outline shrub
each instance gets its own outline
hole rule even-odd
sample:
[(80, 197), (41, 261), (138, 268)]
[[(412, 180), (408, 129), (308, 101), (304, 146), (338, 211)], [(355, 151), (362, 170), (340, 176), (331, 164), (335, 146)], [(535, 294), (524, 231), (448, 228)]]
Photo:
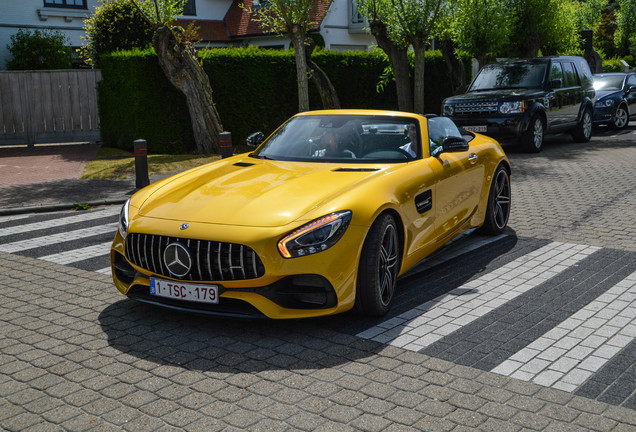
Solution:
[(33, 32), (23, 29), (19, 29), (18, 32), (10, 37), (11, 42), (7, 47), (12, 57), (6, 61), (6, 66), (8, 70), (32, 70), (55, 69), (66, 69), (71, 67), (71, 62), (69, 41), (65, 35), (58, 31), (34, 30)]
[[(132, 141), (139, 138), (147, 139), (151, 153), (175, 153), (195, 151), (195, 147), (189, 114), (186, 107), (184, 96), (171, 85), (162, 73), (153, 49), (109, 53), (102, 57), (102, 80), (98, 86), (102, 139), (106, 144), (132, 150)], [(215, 103), (225, 130), (231, 132), (234, 145), (242, 146), (246, 137), (251, 133), (259, 131), (269, 134), (284, 121), (296, 113), (298, 108), (295, 62), (293, 52), (253, 48), (217, 48), (200, 51), (199, 56), (202, 66), (210, 78)], [(317, 50), (312, 58), (328, 75), (337, 91), (343, 108), (398, 109), (394, 82), (389, 82), (381, 94), (375, 90), (380, 76), (388, 64), (388, 59), (378, 51), (372, 52), (349, 51), (344, 53), (322, 50)], [(426, 111), (439, 114), (442, 99), (452, 94), (442, 53), (432, 52), (426, 55)], [(321, 102), (317, 90), (310, 83), (310, 109), (322, 109)]]
[(152, 43), (153, 32), (151, 28), (139, 12), (129, 0), (110, 0), (97, 7), (94, 12), (85, 22), (84, 28), (86, 44), (80, 50), (87, 63), (94, 66), (99, 66), (101, 55), (120, 50), (130, 50), (134, 48), (145, 48)]

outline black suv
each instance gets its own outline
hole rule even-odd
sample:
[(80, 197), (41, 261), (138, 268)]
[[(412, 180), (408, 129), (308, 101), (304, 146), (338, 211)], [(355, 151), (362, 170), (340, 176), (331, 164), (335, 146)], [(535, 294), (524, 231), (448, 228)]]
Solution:
[(450, 117), (457, 125), (467, 130), (493, 136), (501, 140), (516, 139), (527, 152), (540, 152), (543, 145), (544, 133), (570, 132), (576, 142), (587, 142), (591, 138), (595, 93), (591, 71), (584, 58), (572, 56), (559, 56), (504, 61), (486, 65), (481, 69), (468, 88), (466, 94), (445, 99), (442, 108), (443, 115)]

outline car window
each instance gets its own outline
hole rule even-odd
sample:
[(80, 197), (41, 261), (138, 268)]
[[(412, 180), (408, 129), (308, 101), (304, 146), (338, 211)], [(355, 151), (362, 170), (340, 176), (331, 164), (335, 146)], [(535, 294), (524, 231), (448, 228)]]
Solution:
[(562, 67), (560, 63), (555, 62), (552, 65), (550, 73), (550, 81), (558, 79), (562, 80), (563, 84), (564, 85), (565, 85)]
[(636, 86), (636, 75), (629, 75), (628, 82), (627, 84), (628, 88), (632, 86)]
[(461, 133), (458, 128), (452, 120), (446, 117), (432, 117), (428, 119), (427, 124), (429, 139), (430, 153), (433, 157), (441, 151), (441, 150), (444, 139), (448, 137), (458, 137), (463, 138)]
[(574, 65), (570, 62), (562, 63), (564, 78), (564, 87), (572, 87), (579, 86), (579, 81), (574, 69)]
[(595, 90), (599, 91), (604, 90), (621, 90), (623, 87), (624, 75), (607, 75), (603, 76), (594, 76), (594, 86)]
[(577, 64), (577, 68), (579, 73), (579, 77), (582, 86), (587, 87), (592, 86), (593, 82), (592, 73), (590, 68), (586, 60), (582, 58), (579, 58)]
[(370, 162), (403, 162), (415, 159), (419, 154), (419, 121), (413, 118), (375, 115), (310, 115), (294, 117), (282, 125), (252, 156), (265, 159), (322, 162), (366, 163)]
[(513, 63), (496, 63), (487, 65), (482, 68), (468, 90), (470, 92), (496, 89), (517, 88), (539, 88), (543, 86), (543, 81), (545, 77), (546, 63), (540, 63), (536, 64), (532, 63), (515, 62)]

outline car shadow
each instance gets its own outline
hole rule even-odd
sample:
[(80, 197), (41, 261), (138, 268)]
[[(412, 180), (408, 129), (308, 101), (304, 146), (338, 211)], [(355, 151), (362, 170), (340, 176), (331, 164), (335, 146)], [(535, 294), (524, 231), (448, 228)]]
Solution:
[[(163, 366), (174, 366), (192, 370), (230, 373), (330, 368), (374, 355), (384, 349), (386, 345), (355, 336), (360, 332), (377, 325), (436, 297), (458, 288), (504, 258), (517, 244), (517, 237), (511, 229), (504, 236), (470, 252), (455, 254), (449, 259), (439, 261), (399, 279), (395, 302), (389, 314), (381, 318), (371, 318), (348, 313), (330, 317), (288, 321), (216, 318), (163, 309), (127, 299), (111, 304), (101, 312), (98, 319), (111, 347), (122, 353)], [(431, 256), (434, 261), (439, 254)]]

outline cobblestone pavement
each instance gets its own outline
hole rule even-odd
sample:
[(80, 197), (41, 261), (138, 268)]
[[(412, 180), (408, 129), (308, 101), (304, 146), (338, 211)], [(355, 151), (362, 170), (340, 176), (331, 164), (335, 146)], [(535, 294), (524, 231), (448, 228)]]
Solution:
[[(542, 377), (544, 386), (527, 381), (529, 374), (539, 375), (533, 359), (559, 355), (554, 349), (548, 353), (549, 343), (566, 340), (569, 331), (582, 339), (590, 335), (581, 324), (603, 303), (620, 312), (633, 305), (636, 240), (631, 220), (635, 207), (636, 133), (603, 136), (589, 144), (560, 143), (559, 138), (552, 138), (540, 155), (519, 154), (507, 148), (513, 165), (513, 211), (508, 236), (479, 248), (477, 253), (454, 256), (452, 274), (432, 261), (401, 281), (395, 309), (385, 321), (371, 322), (349, 316), (289, 322), (215, 320), (150, 307), (125, 299), (113, 288), (110, 276), (0, 249), (0, 430), (636, 431), (636, 412), (632, 406), (635, 373), (633, 327), (627, 321), (621, 328), (632, 330), (631, 340), (608, 336), (614, 341), (605, 352), (624, 375), (607, 373), (571, 392), (546, 386), (546, 379), (560, 379), (551, 373)], [(547, 262), (548, 278), (507, 300), (508, 317), (485, 314), (479, 307), (469, 329), (428, 344), (410, 345), (369, 333), (376, 324), (388, 330), (404, 324), (398, 318), (410, 312), (407, 322), (427, 318), (427, 301), (438, 302), (438, 296), (464, 294), (476, 285), (497, 288), (497, 278), (531, 273), (533, 253), (550, 261), (550, 251), (573, 251), (562, 263)], [(517, 332), (515, 328), (547, 323), (557, 332), (527, 334), (538, 345), (523, 344), (506, 355), (501, 349), (504, 340), (496, 338)], [(625, 407), (593, 399), (602, 380), (612, 380), (619, 391), (627, 390)], [(455, 348), (468, 343), (483, 344), (483, 356), (459, 356), (447, 343), (451, 336)], [(22, 234), (0, 235), (0, 247), (20, 243)], [(609, 316), (592, 323), (601, 333), (620, 318)], [(570, 301), (563, 306), (572, 313), (556, 317), (551, 306)], [(620, 356), (612, 357), (606, 352), (624, 341)], [(443, 314), (452, 314), (455, 309), (450, 303)], [(479, 335), (499, 334), (488, 341)], [(465, 243), (458, 246), (459, 254), (465, 251)]]

